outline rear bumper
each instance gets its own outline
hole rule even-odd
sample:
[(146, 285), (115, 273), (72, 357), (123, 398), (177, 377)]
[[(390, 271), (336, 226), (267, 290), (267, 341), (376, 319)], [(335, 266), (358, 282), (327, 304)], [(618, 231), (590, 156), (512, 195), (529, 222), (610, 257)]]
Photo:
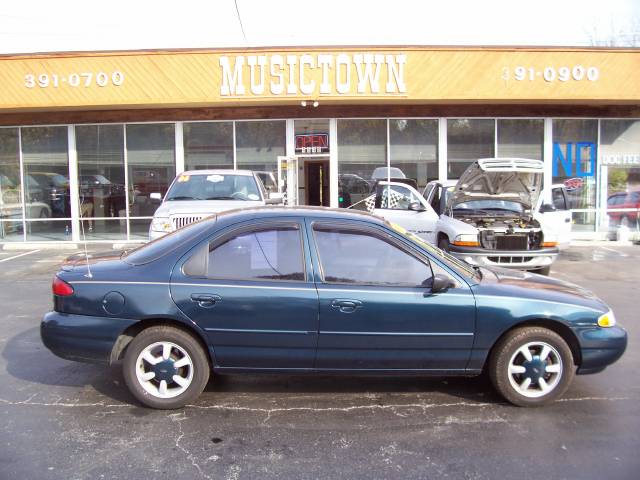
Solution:
[(546, 248), (535, 250), (512, 251), (498, 250), (491, 250), (475, 247), (462, 247), (450, 245), (450, 253), (454, 256), (474, 266), (489, 267), (497, 267), (530, 270), (540, 269), (551, 265), (558, 256), (559, 251), (558, 247)]
[(582, 374), (596, 373), (603, 370), (607, 366), (615, 362), (622, 356), (626, 349), (628, 341), (627, 332), (621, 327), (614, 326), (606, 328), (594, 327), (586, 329), (582, 329), (578, 331), (578, 339), (581, 346), (581, 353), (582, 361), (577, 373)]
[(49, 312), (43, 317), (40, 328), (41, 338), (45, 346), (53, 353), (62, 358), (76, 361), (107, 364), (111, 362), (111, 354), (115, 343), (119, 336), (130, 326), (135, 324), (137, 320), (67, 314), (56, 312)]

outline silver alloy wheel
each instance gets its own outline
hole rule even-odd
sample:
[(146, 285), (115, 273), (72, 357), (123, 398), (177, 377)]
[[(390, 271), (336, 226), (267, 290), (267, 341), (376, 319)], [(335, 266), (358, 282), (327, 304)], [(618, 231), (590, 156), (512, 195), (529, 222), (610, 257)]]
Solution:
[(147, 392), (155, 397), (164, 399), (173, 398), (181, 394), (190, 386), (193, 379), (194, 369), (193, 363), (191, 358), (184, 348), (172, 342), (163, 341), (154, 343), (144, 348), (138, 356), (136, 362), (136, 376), (139, 383)]
[(540, 341), (534, 341), (522, 345), (512, 356), (509, 362), (507, 375), (512, 388), (521, 395), (530, 398), (538, 398), (549, 394), (560, 382), (563, 372), (563, 366), (561, 357), (558, 351), (548, 343)]

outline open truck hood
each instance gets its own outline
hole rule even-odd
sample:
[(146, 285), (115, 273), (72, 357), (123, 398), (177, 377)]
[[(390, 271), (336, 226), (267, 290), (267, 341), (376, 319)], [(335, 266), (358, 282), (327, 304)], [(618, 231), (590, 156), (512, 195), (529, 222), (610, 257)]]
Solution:
[(542, 187), (544, 166), (542, 161), (538, 160), (513, 158), (488, 158), (477, 160), (465, 170), (455, 187), (449, 203), (451, 206), (473, 200), (495, 199), (519, 202), (527, 209), (531, 209), (537, 203)]

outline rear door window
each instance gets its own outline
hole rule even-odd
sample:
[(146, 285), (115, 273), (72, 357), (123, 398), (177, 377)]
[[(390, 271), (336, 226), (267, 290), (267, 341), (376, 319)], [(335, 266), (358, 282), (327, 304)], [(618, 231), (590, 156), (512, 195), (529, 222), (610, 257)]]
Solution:
[(225, 279), (259, 281), (270, 280), (295, 281), (305, 281), (305, 274), (303, 246), (300, 227), (296, 224), (273, 227), (264, 227), (243, 231), (219, 241), (212, 242), (210, 246), (207, 261), (207, 277), (211, 279)]

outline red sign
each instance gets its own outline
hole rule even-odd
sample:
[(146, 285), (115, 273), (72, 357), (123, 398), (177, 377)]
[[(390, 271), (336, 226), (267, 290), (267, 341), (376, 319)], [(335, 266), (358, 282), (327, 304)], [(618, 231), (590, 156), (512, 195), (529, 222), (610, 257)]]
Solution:
[(567, 191), (572, 191), (577, 190), (583, 188), (584, 184), (584, 182), (583, 178), (570, 178), (563, 181), (565, 187)]
[(308, 154), (329, 153), (329, 135), (325, 133), (320, 133), (318, 134), (303, 134), (295, 135), (295, 152), (297, 153)]

